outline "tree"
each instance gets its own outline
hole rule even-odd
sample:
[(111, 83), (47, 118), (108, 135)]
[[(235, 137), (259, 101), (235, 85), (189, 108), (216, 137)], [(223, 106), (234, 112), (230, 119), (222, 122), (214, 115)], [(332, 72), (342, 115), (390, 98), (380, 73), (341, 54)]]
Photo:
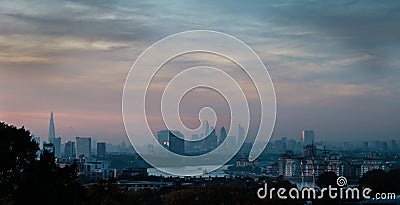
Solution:
[(389, 170), (388, 175), (388, 176), (390, 180), (390, 185), (389, 185), (391, 188), (391, 193), (392, 191), (395, 192), (396, 194), (400, 194), (400, 186), (398, 184), (400, 181), (400, 169), (391, 169), (393, 170)]
[(23, 128), (18, 128), (0, 122), (0, 204), (80, 204), (80, 196), (84, 193), (83, 189), (77, 180), (77, 163), (61, 168), (56, 165), (54, 154), (45, 151), (40, 155), (40, 160), (36, 160), (36, 154), (39, 149), (38, 145), (32, 138), (30, 132)]
[(126, 195), (126, 202), (123, 204), (134, 204), (141, 205), (139, 204), (146, 205), (152, 205), (163, 204), (162, 201), (161, 197), (159, 192), (148, 189), (141, 189), (139, 190), (134, 191), (132, 190), (127, 192)]
[(271, 183), (271, 187), (273, 187), (277, 189), (281, 188), (285, 188), (286, 190), (290, 190), (292, 188), (296, 188), (297, 186), (289, 181), (289, 180), (286, 179), (281, 175), (277, 177), (276, 180)]
[(316, 183), (320, 188), (327, 188), (330, 184), (333, 187), (337, 187), (337, 179), (338, 177), (335, 172), (329, 171), (331, 172), (325, 172), (320, 175), (317, 180)]
[(72, 165), (61, 168), (56, 165), (54, 154), (44, 151), (40, 157), (40, 160), (35, 162), (24, 174), (21, 179), (16, 192), (15, 201), (19, 204), (72, 204), (80, 204), (81, 198), (84, 192), (84, 190), (79, 183), (77, 179), (77, 166), (75, 162)]
[(372, 193), (385, 192), (393, 192), (395, 188), (397, 186), (395, 183), (393, 188), (393, 182), (388, 173), (383, 170), (379, 169), (375, 169), (367, 172), (363, 175), (359, 182), (360, 187), (368, 188), (372, 189)]
[(164, 201), (166, 205), (171, 205), (176, 204), (178, 205), (183, 204), (181, 205), (188, 204), (196, 204), (198, 200), (198, 192), (197, 194), (194, 190), (182, 189), (184, 190), (179, 190), (172, 192), (169, 194), (167, 196)]
[(0, 200), (6, 200), (14, 194), (17, 188), (18, 181), (26, 170), (28, 170), (30, 165), (35, 162), (36, 154), (39, 149), (38, 145), (32, 138), (29, 131), (23, 127), (19, 128), (11, 125), (7, 125), (6, 123), (0, 122), (0, 190)]

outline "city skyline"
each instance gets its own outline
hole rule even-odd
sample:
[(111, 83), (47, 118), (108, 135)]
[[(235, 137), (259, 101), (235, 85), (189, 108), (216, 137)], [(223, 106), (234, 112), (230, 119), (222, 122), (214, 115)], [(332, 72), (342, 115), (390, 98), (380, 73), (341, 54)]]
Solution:
[[(348, 141), (344, 141), (343, 144), (336, 145), (328, 142), (316, 139), (315, 130), (302, 130), (300, 139), (298, 140), (286, 137), (282, 137), (269, 142), (261, 153), (293, 153), (303, 149), (303, 155), (310, 156), (314, 156), (318, 148), (326, 154), (326, 148), (329, 147), (338, 151), (353, 151), (357, 150), (368, 154), (364, 156), (375, 158), (381, 154), (394, 154), (398, 152), (397, 140), (382, 141), (378, 140), (374, 140), (374, 146), (369, 146), (369, 141), (364, 141), (360, 144), (354, 144)], [(180, 155), (196, 155), (203, 154), (211, 151), (222, 145), (223, 141), (228, 137), (224, 127), (220, 127), (220, 135), (216, 134), (218, 128), (210, 127), (206, 119), (200, 135), (206, 135), (208, 136), (199, 140), (196, 136), (196, 141), (191, 141), (179, 131), (173, 130), (161, 130), (157, 132), (157, 141), (161, 146), (170, 151)], [(48, 141), (43, 141), (42, 148), (54, 154), (57, 159), (61, 159), (61, 157), (67, 157), (67, 159), (84, 157), (93, 159), (93, 155), (98, 158), (102, 158), (106, 157), (107, 151), (107, 142), (97, 142), (95, 139), (93, 144), (91, 136), (86, 137), (76, 136), (74, 141), (66, 141), (63, 145), (61, 136), (55, 138), (55, 130), (54, 115), (51, 111), (48, 135)], [(146, 154), (156, 155), (161, 154), (154, 144), (145, 144)], [(135, 148), (131, 149), (127, 148), (123, 140), (119, 148), (108, 153), (111, 153), (115, 151), (120, 152), (136, 153), (139, 154)], [(241, 155), (249, 154), (249, 150), (251, 142), (244, 142), (236, 154)], [(238, 123), (237, 138), (242, 138), (244, 128)], [(31, 138), (37, 142), (39, 146), (41, 145), (40, 138), (32, 133)], [(237, 146), (233, 144), (241, 142), (233, 142), (228, 140), (226, 146)], [(231, 138), (236, 138), (236, 136), (228, 136)], [(255, 143), (253, 146), (257, 146)]]
[[(388, 2), (383, 5), (373, 1), (339, 2), (330, 2), (326, 4), (291, 1), (285, 2), (260, 2), (253, 4), (246, 2), (209, 2), (205, 4), (184, 1), (164, 2), (103, 2), (99, 4), (68, 1), (56, 2), (46, 1), (39, 5), (32, 5), (27, 1), (5, 1), (0, 4), (0, 47), (5, 48), (0, 51), (0, 120), (30, 129), (36, 135), (46, 138), (48, 130), (48, 116), (51, 110), (56, 113), (56, 133), (71, 141), (76, 136), (92, 136), (100, 141), (108, 141), (118, 145), (122, 140), (128, 141), (124, 130), (121, 112), (121, 103), (124, 81), (132, 63), (145, 48), (164, 37), (181, 31), (197, 29), (209, 29), (224, 32), (236, 36), (252, 47), (267, 67), (275, 86), (278, 106), (276, 125), (272, 137), (289, 136), (297, 138), (300, 130), (313, 129), (327, 141), (358, 140), (386, 140), (397, 139), (400, 135), (397, 122), (400, 115), (399, 55), (399, 13), (394, 11), (400, 7), (399, 2)], [(190, 127), (199, 126), (198, 108), (210, 102), (222, 113), (218, 117), (227, 125), (226, 109), (218, 95), (207, 93), (208, 98), (216, 101), (188, 100), (183, 106), (183, 116)], [(174, 62), (170, 67), (188, 66), (207, 60), (232, 70), (225, 61), (204, 56), (189, 57)], [(160, 74), (158, 83), (162, 83), (171, 73), (165, 72)], [(205, 95), (200, 92), (192, 95), (200, 97)], [(158, 122), (158, 117), (150, 119)], [(231, 127), (236, 131), (236, 124)]]
[[(170, 150), (170, 135), (173, 135), (174, 141), (180, 144), (184, 147), (188, 146), (195, 149), (203, 147), (209, 151), (209, 148), (213, 149), (221, 145), (224, 140), (228, 137), (228, 147), (240, 142), (235, 140), (243, 137), (244, 128), (239, 123), (237, 135), (232, 135), (228, 136), (224, 127), (219, 128), (219, 136), (216, 134), (218, 128), (210, 127), (208, 122), (206, 119), (203, 123), (203, 127), (201, 133), (190, 136), (186, 136), (178, 131), (170, 130), (162, 130), (158, 131), (156, 137), (159, 144)], [(326, 139), (316, 137), (315, 130), (311, 129), (312, 130), (301, 130), (299, 133), (299, 137), (281, 136), (280, 137), (276, 136), (270, 139), (268, 146), (264, 149), (271, 149), (267, 147), (275, 146), (275, 143), (288, 140), (299, 144), (299, 146), (304, 146), (314, 144), (322, 144), (332, 146), (338, 146), (346, 150), (350, 148), (360, 148), (364, 151), (368, 151), (372, 150), (386, 152), (389, 150), (398, 150), (397, 141), (395, 138), (381, 141), (382, 140), (370, 140), (350, 141), (346, 140), (338, 143), (333, 141), (323, 141)], [(78, 140), (90, 140), (89, 145), (84, 145), (89, 147), (88, 153), (93, 153), (91, 149), (99, 148), (100, 143), (103, 155), (106, 151), (105, 145), (116, 145), (107, 141), (103, 142), (96, 140), (96, 137), (90, 136), (73, 136), (76, 141), (67, 140), (71, 137), (67, 137), (66, 141), (64, 136), (51, 137), (55, 135), (54, 113), (51, 111), (48, 135), (48, 141), (43, 140), (42, 143), (40, 136), (34, 135), (32, 132), (32, 138), (40, 145), (52, 147), (56, 157), (60, 157), (64, 153), (66, 157), (76, 152), (75, 144)], [(210, 137), (215, 137), (216, 142), (211, 142), (210, 139), (203, 138), (205, 133), (208, 133)], [(117, 146), (123, 146), (124, 150), (126, 147), (124, 140)], [(154, 144), (145, 144), (142, 146), (154, 146)], [(374, 146), (369, 145), (370, 142), (375, 143)], [(245, 141), (245, 143), (253, 143), (250, 141)], [(92, 139), (95, 140), (93, 144), (91, 143)], [(131, 151), (135, 151), (133, 146)], [(185, 151), (180, 151), (181, 155)], [(388, 141), (390, 144), (388, 147)], [(356, 142), (356, 144), (351, 144)], [(292, 147), (294, 149), (293, 144)]]

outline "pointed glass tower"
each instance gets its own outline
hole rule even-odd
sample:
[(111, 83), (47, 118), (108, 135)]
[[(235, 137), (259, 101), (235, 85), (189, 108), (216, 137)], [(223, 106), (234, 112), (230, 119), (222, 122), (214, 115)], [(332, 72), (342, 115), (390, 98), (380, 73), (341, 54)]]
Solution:
[(53, 116), (53, 112), (51, 112), (50, 121), (49, 128), (48, 137), (48, 141), (51, 143), (53, 143), (55, 139), (55, 129)]

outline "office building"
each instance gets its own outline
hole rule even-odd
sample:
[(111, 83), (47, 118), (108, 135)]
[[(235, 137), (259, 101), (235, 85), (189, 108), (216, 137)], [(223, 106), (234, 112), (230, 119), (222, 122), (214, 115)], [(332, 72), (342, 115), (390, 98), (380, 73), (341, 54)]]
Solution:
[(390, 143), (390, 152), (393, 153), (397, 153), (398, 149), (398, 146), (396, 140), (391, 140)]
[(169, 139), (170, 131), (168, 130), (162, 130), (158, 132), (157, 133), (157, 137), (158, 141), (164, 148), (168, 149), (169, 145)]
[(91, 157), (91, 138), (89, 137), (76, 137), (76, 151), (77, 157), (87, 157), (87, 158)]
[(218, 144), (218, 140), (216, 134), (215, 129), (213, 128), (210, 133), (205, 139), (204, 144), (205, 142), (204, 147), (204, 148), (208, 150), (212, 150), (216, 148)]
[(222, 127), (220, 131), (219, 143), (217, 144), (222, 144), (225, 140), (227, 137), (227, 133), (224, 127)]
[(178, 131), (171, 131), (169, 137), (169, 150), (175, 153), (180, 155), (184, 155), (185, 154), (184, 143), (184, 138), (183, 134), (182, 134)]
[(208, 121), (203, 121), (203, 127), (204, 125), (203, 130), (204, 131), (203, 136), (207, 136), (209, 134), (210, 130), (209, 124)]
[(184, 143), (185, 143), (183, 134), (178, 131), (164, 130), (162, 130), (157, 133), (157, 137), (160, 144), (167, 149), (177, 154), (184, 155), (185, 151), (184, 147), (185, 147)]
[(387, 142), (383, 142), (382, 145), (382, 151), (381, 149), (382, 153), (388, 153), (388, 143)]
[(65, 144), (64, 151), (64, 156), (66, 157), (70, 157), (74, 158), (76, 157), (75, 146), (75, 142), (69, 141), (68, 140)]
[(104, 142), (97, 142), (97, 157), (101, 158), (106, 156), (106, 143)]
[(61, 156), (61, 137), (58, 137), (53, 139), (54, 151), (54, 155), (56, 158), (60, 158)]
[(315, 134), (314, 130), (305, 130), (301, 131), (301, 140), (304, 146), (305, 145), (309, 145), (313, 143), (315, 139)]

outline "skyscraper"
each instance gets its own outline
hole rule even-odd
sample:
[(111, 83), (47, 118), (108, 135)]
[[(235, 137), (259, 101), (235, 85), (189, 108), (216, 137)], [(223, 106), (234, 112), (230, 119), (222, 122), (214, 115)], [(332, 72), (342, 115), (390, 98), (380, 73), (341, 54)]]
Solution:
[(48, 141), (51, 143), (53, 143), (53, 142), (55, 138), (55, 127), (54, 123), (53, 112), (51, 112), (49, 127), (48, 137)]
[(177, 154), (183, 155), (185, 154), (184, 149), (184, 138), (183, 134), (178, 131), (164, 130), (162, 130), (157, 133), (157, 137), (160, 144), (167, 149)]
[(226, 138), (227, 136), (227, 135), (226, 131), (224, 127), (222, 127), (220, 131), (219, 144), (222, 144)]
[(382, 153), (388, 153), (388, 143), (387, 142), (383, 142), (382, 145)]
[(314, 130), (305, 130), (301, 131), (301, 140), (303, 144), (304, 145), (309, 145), (313, 143), (315, 138), (315, 134)]
[(75, 146), (75, 142), (69, 141), (68, 140), (65, 144), (64, 152), (64, 156), (67, 157), (71, 157), (75, 158), (76, 157)]
[(60, 158), (61, 156), (61, 137), (56, 137), (58, 138), (53, 139), (54, 151), (54, 155), (56, 158)]
[(209, 134), (210, 130), (209, 124), (208, 121), (203, 121), (204, 127), (203, 128), (204, 132), (203, 136), (207, 136)]
[(157, 137), (158, 141), (163, 147), (168, 149), (169, 145), (169, 137), (170, 131), (168, 130), (162, 130), (158, 132), (157, 133)]
[(205, 139), (205, 145), (204, 145), (206, 149), (211, 150), (215, 149), (217, 146), (218, 140), (216, 135), (215, 128), (213, 128), (210, 133)]
[(102, 158), (100, 157), (105, 157), (106, 155), (106, 143), (104, 142), (97, 142), (97, 157)]
[(178, 131), (170, 131), (169, 140), (169, 150), (175, 153), (180, 155), (184, 155), (185, 154), (184, 143), (184, 138), (183, 134), (182, 134)]
[(396, 140), (391, 140), (390, 143), (390, 150), (392, 153), (396, 153), (398, 150), (398, 146)]
[(77, 157), (81, 157), (83, 155), (85, 157), (90, 157), (91, 155), (91, 138), (89, 137), (76, 137), (76, 151)]

